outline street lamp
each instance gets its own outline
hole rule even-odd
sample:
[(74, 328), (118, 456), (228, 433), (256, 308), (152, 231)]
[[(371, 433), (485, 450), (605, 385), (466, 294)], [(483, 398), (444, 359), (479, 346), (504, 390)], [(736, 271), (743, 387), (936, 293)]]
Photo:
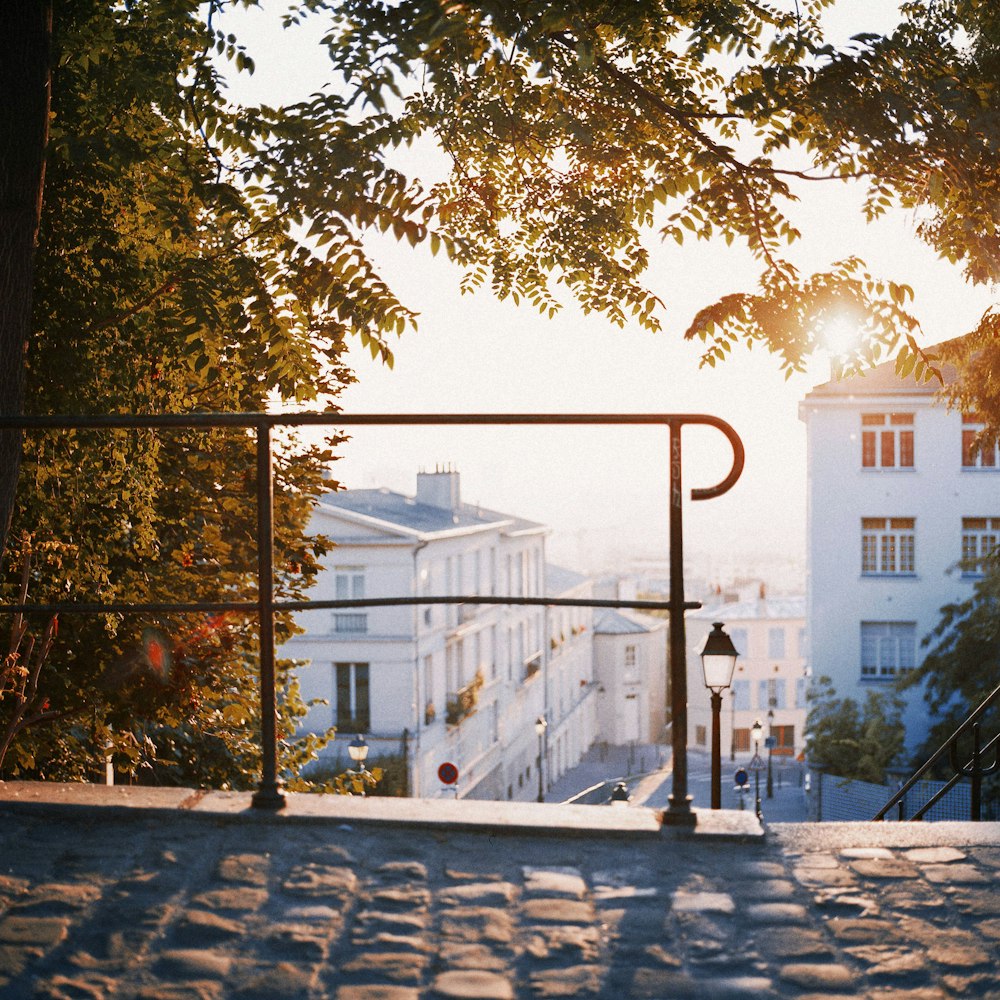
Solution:
[(759, 777), (761, 764), (759, 754), (760, 744), (762, 739), (763, 727), (759, 719), (756, 720), (751, 728), (751, 738), (754, 748), (754, 756), (752, 762), (755, 778), (755, 812), (758, 819), (762, 818), (761, 802), (760, 798)]
[(712, 631), (707, 637), (701, 655), (705, 685), (711, 692), (712, 730), (711, 785), (711, 809), (716, 810), (721, 809), (721, 753), (720, 718), (722, 703), (722, 691), (730, 687), (738, 653), (721, 622), (714, 622)]
[(543, 765), (544, 741), (545, 734), (547, 727), (547, 722), (544, 716), (540, 716), (536, 719), (535, 726), (535, 730), (538, 737), (538, 790), (537, 801), (540, 803), (544, 802)]
[[(735, 689), (731, 689), (731, 737), (730, 758), (733, 763), (736, 759), (735, 718), (736, 708), (735, 704), (736, 698), (736, 694)], [(742, 802), (742, 796), (740, 800)]]
[[(363, 775), (366, 769), (365, 762), (369, 752), (369, 746), (361, 734), (357, 734), (355, 738), (348, 744), (348, 752), (351, 759), (357, 767), (350, 773)], [(361, 795), (365, 796), (363, 777)]]
[(769, 731), (767, 745), (768, 750), (767, 771), (767, 781), (766, 790), (767, 798), (773, 798), (773, 789), (772, 758), (774, 745), (773, 726), (774, 713), (773, 709), (769, 709), (768, 714), (768, 725)]

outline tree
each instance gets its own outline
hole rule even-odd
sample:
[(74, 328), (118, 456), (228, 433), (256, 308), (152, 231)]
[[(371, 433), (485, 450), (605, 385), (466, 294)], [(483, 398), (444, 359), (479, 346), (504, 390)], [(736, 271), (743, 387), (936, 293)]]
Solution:
[[(300, 248), (277, 210), (220, 177), (220, 164), (190, 118), (204, 115), (220, 83), (206, 68), (208, 83), (196, 86), (207, 43), (203, 24), (190, 16), (192, 5), (162, 3), (121, 7), (110, 19), (102, 4), (81, 2), (63, 7), (57, 28), (48, 188), (36, 262), (34, 333), (26, 364), (28, 412), (170, 412), (265, 409), (271, 399), (331, 401), (350, 376), (339, 361), (350, 310), (357, 306), (374, 327), (383, 320), (377, 291), (358, 296), (343, 313), (329, 306), (329, 266)], [(16, 598), (29, 553), (48, 552), (30, 571), (30, 596), (35, 601), (215, 600), (252, 594), (254, 586), (254, 440), (240, 431), (183, 431), (168, 434), (124, 431), (35, 433), (27, 437), (4, 597)], [(255, 630), (243, 620), (66, 615), (32, 694), (35, 725), (19, 731), (6, 763), (12, 773), (78, 778), (102, 758), (110, 739), (122, 766), (162, 779), (241, 787), (253, 782), (259, 754)], [(336, 485), (322, 479), (332, 459), (331, 449), (287, 438), (276, 458), (276, 583), (278, 595), (300, 599), (317, 571), (325, 542), (304, 537), (314, 496)], [(282, 706), (286, 765), (296, 770), (316, 747), (316, 740), (290, 740), (304, 706), (290, 682)], [(141, 636), (158, 629), (175, 670), (152, 670)], [(24, 705), (11, 695), (0, 706), (0, 722), (7, 723)], [(278, 622), (278, 640), (290, 634), (286, 617)], [(45, 622), (26, 623), (40, 636)]]
[(863, 709), (851, 698), (839, 699), (829, 677), (821, 677), (809, 695), (810, 706), (806, 723), (806, 736), (810, 764), (840, 777), (877, 783), (882, 783), (887, 768), (898, 758), (904, 748), (904, 729), (901, 717), (903, 703), (900, 697), (879, 692), (868, 692)]
[[(1000, 683), (1000, 559), (995, 556), (987, 561), (970, 597), (942, 608), (940, 621), (922, 643), (929, 649), (919, 666), (900, 680), (903, 690), (921, 685), (931, 722), (927, 738), (915, 757), (921, 764), (942, 745), (965, 719)], [(980, 719), (982, 746), (1000, 732), (1000, 705), (995, 703)], [(989, 794), (995, 798), (1000, 793), (1000, 783), (995, 775), (988, 779)], [(963, 766), (971, 753), (971, 742), (967, 739), (959, 748)], [(935, 773), (939, 777), (950, 778), (953, 773), (946, 759)]]

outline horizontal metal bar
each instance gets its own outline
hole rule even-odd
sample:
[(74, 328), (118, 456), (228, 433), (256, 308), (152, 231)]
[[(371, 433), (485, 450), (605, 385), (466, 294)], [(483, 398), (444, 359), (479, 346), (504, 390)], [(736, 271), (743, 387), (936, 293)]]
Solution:
[[(615, 608), (645, 610), (669, 610), (674, 606), (670, 601), (634, 600), (614, 600), (571, 598), (466, 595), (462, 596), (429, 596), (390, 598), (375, 598), (340, 600), (322, 600), (307, 602), (276, 602), (275, 607), (284, 610), (311, 610), (349, 608), (384, 607), (407, 605), (440, 604), (504, 605), (525, 606)], [(682, 602), (681, 610), (694, 610), (702, 607), (701, 602)]]
[(257, 614), (258, 606), (257, 601), (235, 601), (233, 602), (194, 602), (178, 603), (160, 602), (58, 603), (54, 604), (34, 603), (0, 605), (0, 613), (26, 614), (35, 613), (66, 614), (78, 614), (173, 613), (217, 613), (237, 611)]
[(352, 414), (307, 412), (303, 413), (206, 413), (127, 415), (50, 415), (0, 416), (0, 428), (16, 429), (187, 428), (283, 426), (350, 426), (373, 425), (394, 426), (421, 425), (591, 425), (596, 424), (635, 425), (705, 424), (719, 427), (728, 426), (720, 418), (707, 414), (653, 413), (455, 413), (419, 414)]
[[(580, 607), (651, 610), (670, 610), (673, 606), (670, 601), (577, 599), (568, 598), (465, 595), (461, 596), (429, 596), (308, 601), (274, 601), (275, 610), (296, 612), (300, 611), (441, 604), (469, 604), (515, 606)], [(0, 605), (0, 613), (184, 613), (237, 611), (244, 612), (257, 612), (257, 601), (235, 601), (231, 602), (198, 602), (176, 603), (154, 602), (138, 603), (116, 602), (106, 603), (6, 604)], [(682, 602), (681, 610), (693, 610), (701, 608), (701, 602)]]

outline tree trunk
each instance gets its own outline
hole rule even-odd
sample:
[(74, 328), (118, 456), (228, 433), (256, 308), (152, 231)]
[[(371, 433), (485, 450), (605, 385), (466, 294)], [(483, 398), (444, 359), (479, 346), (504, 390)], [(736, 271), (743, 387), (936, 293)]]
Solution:
[[(51, 0), (1, 0), (0, 5), (0, 415), (18, 415), (23, 412), (24, 394), (25, 352), (30, 332), (34, 253), (37, 238), (43, 188), (45, 148), (48, 132), (51, 26)], [(21, 454), (21, 432), (0, 430), (0, 564), (5, 550), (12, 515)]]

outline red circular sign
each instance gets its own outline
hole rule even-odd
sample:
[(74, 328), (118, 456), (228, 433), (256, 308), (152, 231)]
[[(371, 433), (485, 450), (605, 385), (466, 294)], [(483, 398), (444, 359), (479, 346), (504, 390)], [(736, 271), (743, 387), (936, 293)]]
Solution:
[(457, 781), (459, 773), (458, 769), (452, 762), (444, 762), (438, 769), (438, 776), (441, 782), (447, 785), (453, 784)]

